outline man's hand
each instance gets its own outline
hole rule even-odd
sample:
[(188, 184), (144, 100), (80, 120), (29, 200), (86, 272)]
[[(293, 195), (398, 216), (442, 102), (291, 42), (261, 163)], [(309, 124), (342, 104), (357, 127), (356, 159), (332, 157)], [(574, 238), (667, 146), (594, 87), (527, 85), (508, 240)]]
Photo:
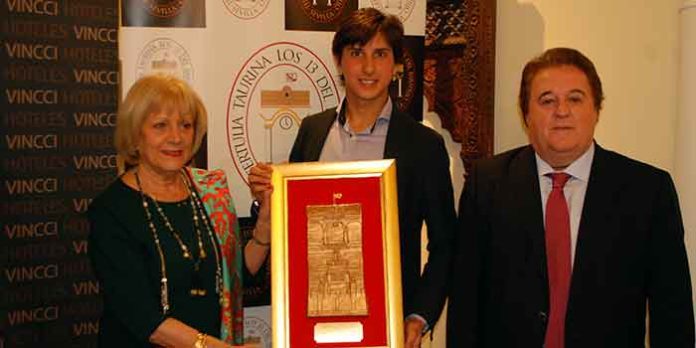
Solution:
[(422, 332), (425, 325), (420, 319), (416, 318), (407, 318), (404, 323), (405, 344), (405, 348), (420, 348), (421, 346)]

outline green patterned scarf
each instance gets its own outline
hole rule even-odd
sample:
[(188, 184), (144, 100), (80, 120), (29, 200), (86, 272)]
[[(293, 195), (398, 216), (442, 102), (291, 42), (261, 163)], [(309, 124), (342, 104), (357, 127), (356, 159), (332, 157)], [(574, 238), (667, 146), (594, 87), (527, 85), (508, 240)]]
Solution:
[(238, 345), (243, 344), (243, 333), (242, 268), (244, 264), (242, 252), (240, 230), (232, 198), (227, 184), (227, 180), (224, 171), (220, 170), (209, 171), (195, 168), (187, 168), (188, 173), (200, 196), (217, 236), (221, 250), (223, 279), (224, 289), (221, 306), (221, 339), (228, 343)]

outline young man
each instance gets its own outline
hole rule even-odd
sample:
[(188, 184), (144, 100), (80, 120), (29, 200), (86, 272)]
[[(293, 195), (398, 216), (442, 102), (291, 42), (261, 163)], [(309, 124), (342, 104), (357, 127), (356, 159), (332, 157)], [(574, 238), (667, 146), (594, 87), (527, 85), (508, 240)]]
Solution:
[[(406, 347), (420, 347), (421, 335), (434, 325), (445, 303), (451, 261), (453, 236), (456, 223), (448, 156), (441, 136), (400, 111), (389, 97), (388, 88), (396, 73), (396, 67), (401, 58), (403, 27), (396, 17), (384, 14), (374, 8), (365, 8), (356, 11), (341, 23), (334, 37), (332, 48), (334, 59), (345, 87), (345, 97), (337, 108), (307, 117), (303, 120), (290, 155), (290, 162), (371, 160), (386, 158), (396, 158), (398, 189), (403, 301)], [(258, 199), (267, 199), (270, 189), (270, 167), (262, 163), (251, 169), (249, 178), (254, 196)], [(427, 264), (421, 275), (421, 230), (424, 220), (427, 226), (429, 255)]]
[(448, 347), (501, 347), (592, 348), (645, 347), (646, 307), (649, 312), (649, 339), (652, 347), (694, 347), (694, 321), (688, 264), (683, 240), (684, 234), (675, 188), (667, 172), (604, 149), (594, 142), (593, 137), (604, 97), (600, 79), (592, 62), (577, 50), (555, 47), (531, 61), (524, 67), (519, 96), (519, 103), (530, 144), (476, 163), (467, 178), (460, 203), (460, 230), (448, 316)]

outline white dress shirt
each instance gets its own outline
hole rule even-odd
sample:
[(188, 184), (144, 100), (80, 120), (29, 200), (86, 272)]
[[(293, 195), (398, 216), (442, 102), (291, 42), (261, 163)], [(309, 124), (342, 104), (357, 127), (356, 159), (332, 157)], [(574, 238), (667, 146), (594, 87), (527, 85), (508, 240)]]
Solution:
[(345, 97), (337, 107), (337, 117), (330, 129), (320, 155), (319, 161), (324, 162), (370, 160), (383, 159), (386, 138), (393, 107), (390, 97), (388, 99), (373, 125), (360, 132), (355, 132), (350, 126), (346, 118)]
[(573, 266), (580, 222), (588, 183), (595, 150), (594, 141), (587, 151), (562, 171), (555, 170), (535, 153), (544, 219), (546, 222), (546, 204), (552, 189), (552, 181), (551, 177), (546, 175), (556, 172), (563, 172), (569, 174), (570, 177), (563, 189), (569, 212), (570, 222), (571, 252), (571, 267)]

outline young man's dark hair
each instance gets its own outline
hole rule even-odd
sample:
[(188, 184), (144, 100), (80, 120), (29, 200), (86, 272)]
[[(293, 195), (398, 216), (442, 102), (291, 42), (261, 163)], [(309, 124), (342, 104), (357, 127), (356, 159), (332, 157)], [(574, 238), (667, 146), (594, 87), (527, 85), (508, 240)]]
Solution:
[(382, 33), (392, 50), (396, 64), (401, 63), (404, 29), (402, 24), (396, 16), (385, 14), (374, 8), (363, 8), (354, 12), (340, 23), (336, 31), (332, 44), (332, 55), (340, 62), (343, 49), (347, 46), (351, 46), (356, 44), (363, 46), (374, 37), (378, 33)]

